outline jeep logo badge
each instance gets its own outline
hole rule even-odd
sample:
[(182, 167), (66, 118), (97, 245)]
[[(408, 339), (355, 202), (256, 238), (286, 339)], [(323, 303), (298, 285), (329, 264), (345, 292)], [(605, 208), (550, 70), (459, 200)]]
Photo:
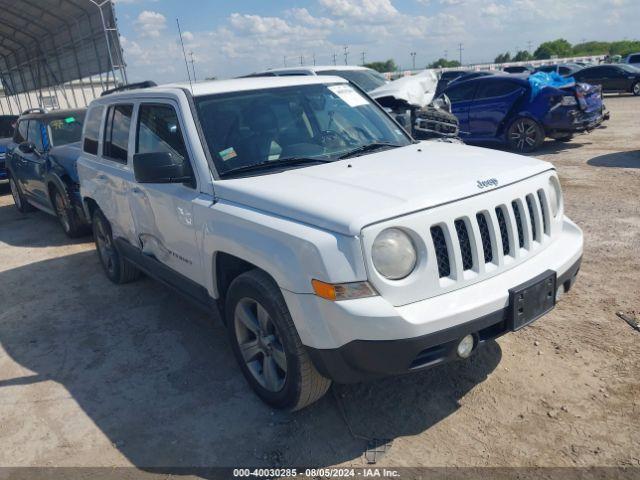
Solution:
[(478, 180), (477, 183), (478, 188), (483, 189), (489, 187), (497, 187), (498, 185), (498, 180), (494, 178), (489, 178), (491, 179), (483, 180)]

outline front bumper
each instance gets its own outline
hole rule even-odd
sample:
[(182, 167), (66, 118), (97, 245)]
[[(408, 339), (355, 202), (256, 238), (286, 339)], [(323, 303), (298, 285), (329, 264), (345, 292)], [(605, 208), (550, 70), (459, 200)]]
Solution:
[[(467, 335), (474, 336), (474, 352), (481, 348), (489, 341), (497, 338), (511, 331), (509, 320), (511, 314), (509, 306), (471, 321), (416, 338), (371, 341), (367, 340), (356, 340), (336, 349), (307, 349), (312, 360), (317, 369), (322, 375), (339, 383), (353, 383), (387, 376), (404, 374), (422, 370), (444, 363), (458, 359), (456, 348), (461, 339)], [(557, 285), (561, 293), (568, 292), (575, 282), (581, 263), (581, 257), (561, 276), (557, 276)]]
[(468, 333), (474, 334), (478, 346), (507, 332), (506, 316), (509, 309), (509, 290), (549, 270), (556, 271), (559, 294), (572, 287), (579, 268), (583, 245), (582, 231), (565, 216), (561, 232), (548, 247), (521, 264), (483, 281), (431, 298), (402, 306), (395, 307), (380, 296), (340, 302), (330, 302), (310, 294), (298, 294), (282, 291), (301, 339), (319, 371), (328, 377), (346, 383), (414, 371), (432, 366), (454, 358), (456, 342)]

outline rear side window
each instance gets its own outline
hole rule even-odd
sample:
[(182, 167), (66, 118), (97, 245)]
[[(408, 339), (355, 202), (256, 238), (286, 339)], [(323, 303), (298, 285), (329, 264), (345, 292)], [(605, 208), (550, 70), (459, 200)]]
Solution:
[(41, 122), (36, 120), (30, 120), (28, 128), (28, 136), (27, 138), (30, 143), (33, 143), (38, 151), (43, 151), (43, 142), (42, 133)]
[(629, 58), (629, 63), (640, 63), (640, 54), (636, 54), (638, 55), (631, 55)]
[(476, 87), (476, 82), (470, 84), (466, 83), (460, 85), (456, 85), (449, 88), (444, 92), (449, 98), (453, 104), (454, 103), (464, 101), (468, 101), (473, 99)]
[(19, 122), (18, 127), (15, 131), (14, 142), (20, 144), (26, 142), (27, 136), (28, 124), (28, 120), (24, 120)]
[(84, 152), (95, 155), (98, 153), (98, 146), (100, 127), (103, 109), (102, 105), (97, 107), (91, 108), (87, 114), (84, 132), (84, 139), (83, 148)]
[(127, 163), (129, 134), (130, 130), (133, 105), (114, 105), (109, 107), (107, 111), (105, 129), (103, 147), (103, 156), (122, 163)]
[(490, 98), (495, 97), (499, 97), (511, 94), (520, 89), (522, 89), (520, 85), (511, 82), (499, 81), (497, 82), (487, 82), (479, 85), (476, 95), (476, 99)]
[(139, 109), (136, 146), (136, 153), (167, 152), (187, 160), (187, 154), (185, 144), (176, 112), (174, 108), (169, 105), (151, 104), (142, 104)]

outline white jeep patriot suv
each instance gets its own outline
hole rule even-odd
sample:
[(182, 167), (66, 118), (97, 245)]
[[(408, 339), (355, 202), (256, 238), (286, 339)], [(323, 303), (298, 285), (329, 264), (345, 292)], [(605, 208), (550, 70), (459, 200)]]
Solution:
[(108, 278), (117, 283), (132, 281), (143, 271), (169, 285), (209, 310), (219, 307), (238, 361), (250, 385), (262, 399), (274, 407), (300, 409), (326, 393), (331, 381), (350, 382), (417, 371), (457, 358), (466, 358), (489, 340), (529, 324), (553, 308), (557, 298), (571, 287), (579, 270), (583, 244), (582, 231), (564, 215), (562, 193), (553, 165), (513, 154), (455, 144), (413, 141), (386, 112), (354, 85), (336, 76), (254, 78), (146, 88), (112, 93), (94, 101), (87, 112), (78, 167), (84, 208), (92, 220), (98, 254)]

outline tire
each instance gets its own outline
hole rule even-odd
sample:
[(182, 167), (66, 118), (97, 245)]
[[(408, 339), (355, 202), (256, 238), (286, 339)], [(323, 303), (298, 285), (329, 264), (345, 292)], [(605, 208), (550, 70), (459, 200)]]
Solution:
[(14, 180), (12, 176), (9, 176), (9, 180), (10, 190), (16, 207), (19, 212), (23, 213), (27, 213), (35, 210), (35, 207), (28, 203), (18, 183)]
[(507, 131), (507, 140), (511, 149), (521, 153), (529, 153), (534, 151), (540, 147), (544, 141), (545, 133), (543, 129), (537, 121), (527, 117), (520, 117), (512, 122)]
[(640, 96), (640, 81), (634, 83), (631, 90), (634, 96)]
[(306, 407), (321, 398), (330, 387), (332, 381), (319, 374), (309, 357), (300, 339), (280, 290), (272, 279), (265, 273), (259, 270), (252, 270), (238, 276), (229, 287), (225, 304), (225, 314), (229, 336), (235, 356), (246, 379), (257, 395), (266, 403), (275, 408), (294, 411)]
[(65, 234), (71, 238), (76, 238), (87, 234), (87, 228), (80, 219), (75, 210), (70, 204), (67, 197), (57, 188), (53, 188), (51, 199), (59, 222)]
[(102, 212), (98, 208), (93, 216), (93, 230), (97, 253), (101, 264), (107, 277), (115, 284), (123, 284), (131, 282), (139, 278), (140, 272), (136, 267), (126, 260), (125, 260), (117, 249), (113, 240), (111, 227), (108, 221)]

